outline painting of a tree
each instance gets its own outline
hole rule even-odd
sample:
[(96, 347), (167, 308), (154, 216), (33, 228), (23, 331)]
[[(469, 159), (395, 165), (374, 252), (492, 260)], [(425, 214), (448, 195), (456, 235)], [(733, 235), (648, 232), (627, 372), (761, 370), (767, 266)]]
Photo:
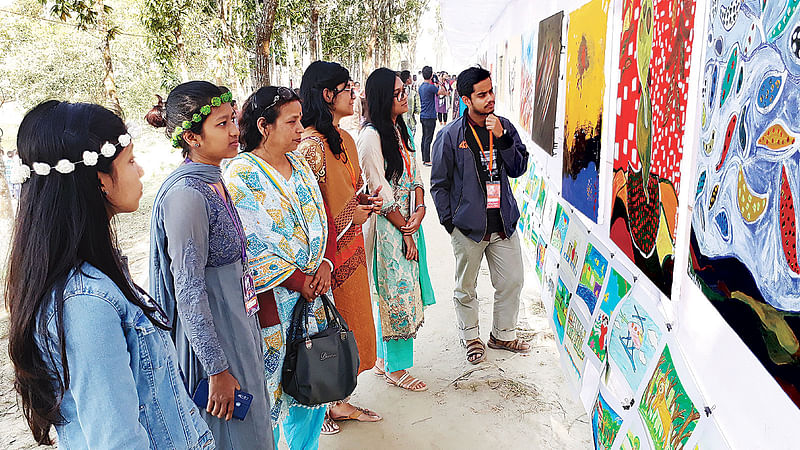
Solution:
[(659, 449), (683, 449), (695, 428), (700, 417), (700, 413), (687, 393), (678, 375), (668, 346), (665, 346), (657, 365), (643, 394), (639, 407), (639, 411), (650, 434), (654, 448)]

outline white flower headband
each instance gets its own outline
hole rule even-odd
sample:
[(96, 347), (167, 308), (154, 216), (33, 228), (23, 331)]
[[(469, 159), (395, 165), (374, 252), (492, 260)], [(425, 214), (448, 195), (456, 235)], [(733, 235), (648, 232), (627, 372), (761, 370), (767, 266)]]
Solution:
[[(32, 170), (36, 174), (42, 176), (47, 176), (54, 170), (62, 174), (68, 174), (74, 171), (76, 164), (83, 164), (86, 166), (96, 166), (99, 156), (97, 152), (87, 150), (82, 153), (82, 160), (73, 162), (66, 159), (59, 160), (55, 166), (51, 166), (47, 163), (37, 162), (32, 163), (32, 168), (21, 162), (11, 169), (11, 184), (22, 184), (30, 178)], [(113, 157), (117, 150), (116, 145), (106, 141), (100, 150), (100, 155), (109, 158)], [(118, 145), (124, 148), (131, 144), (131, 137), (128, 133), (118, 136)]]

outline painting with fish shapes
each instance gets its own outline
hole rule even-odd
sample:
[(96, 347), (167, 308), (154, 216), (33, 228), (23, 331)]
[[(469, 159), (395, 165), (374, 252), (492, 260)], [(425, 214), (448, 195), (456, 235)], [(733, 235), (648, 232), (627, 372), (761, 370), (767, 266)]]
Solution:
[[(623, 0), (623, 23), (620, 40), (619, 55), (620, 78), (616, 98), (616, 124), (614, 150), (611, 228), (610, 237), (665, 295), (670, 296), (673, 277), (675, 236), (679, 208), (680, 168), (683, 153), (685, 121), (696, 6), (694, 0)], [(707, 82), (718, 86), (723, 83), (722, 74), (714, 73)]]
[(797, 143), (800, 127), (797, 105), (800, 99), (800, 15), (797, 11), (800, 0), (721, 1), (710, 10), (708, 42), (722, 41), (721, 46), (707, 49), (703, 64), (702, 116), (699, 137), (702, 152), (698, 152), (697, 174), (691, 222), (689, 273), (709, 300), (795, 403), (800, 405), (800, 267), (797, 252), (797, 197), (800, 190), (800, 156)]

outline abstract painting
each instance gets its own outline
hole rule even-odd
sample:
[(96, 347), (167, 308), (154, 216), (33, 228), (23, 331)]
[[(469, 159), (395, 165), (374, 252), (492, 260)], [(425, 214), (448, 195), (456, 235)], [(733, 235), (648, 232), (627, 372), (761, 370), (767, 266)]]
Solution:
[(695, 0), (623, 0), (622, 19), (623, 23), (619, 52), (620, 79), (616, 97), (616, 122), (612, 190), (611, 238), (666, 296), (670, 296), (673, 278), (675, 238), (683, 142), (694, 25)]
[(523, 129), (530, 134), (533, 115), (533, 110), (535, 99), (534, 91), (535, 79), (535, 51), (534, 44), (536, 37), (534, 32), (521, 35), (521, 46), (522, 50), (521, 61), (521, 66), (519, 122)]
[(587, 248), (581, 273), (576, 291), (576, 294), (583, 299), (589, 309), (590, 314), (593, 314), (598, 299), (599, 299), (605, 280), (606, 270), (608, 266), (607, 258), (601, 253), (597, 247), (589, 243)]
[(655, 449), (683, 449), (695, 428), (700, 418), (700, 414), (686, 391), (678, 374), (668, 344), (660, 356), (656, 367), (643, 393), (638, 409), (644, 421)]
[(586, 326), (573, 308), (570, 308), (566, 325), (565, 330), (564, 346), (570, 361), (580, 377), (583, 373), (585, 355), (582, 347), (583, 341), (586, 335)]
[(608, 346), (608, 355), (625, 380), (631, 391), (635, 393), (645, 376), (645, 372), (650, 362), (655, 356), (663, 334), (662, 329), (663, 324), (657, 323), (645, 309), (633, 296), (629, 296), (619, 309), (614, 321)]
[(531, 131), (532, 140), (549, 154), (553, 154), (558, 91), (562, 32), (563, 10), (543, 20), (539, 23), (536, 66), (536, 75), (534, 88), (535, 94), (535, 102), (533, 108)]
[(694, 187), (690, 239), (690, 275), (722, 316), (794, 402), (800, 407), (800, 266), (797, 251), (797, 203), (800, 192), (800, 155), (797, 151), (797, 140), (800, 135), (800, 117), (797, 113), (800, 96), (800, 82), (796, 75), (800, 69), (800, 26), (797, 22), (797, 1), (781, 2), (769, 0), (755, 4), (748, 2), (733, 8), (711, 8), (709, 20), (709, 47), (702, 68), (702, 101), (697, 159), (697, 183)]
[(610, 333), (610, 318), (622, 298), (627, 294), (631, 287), (630, 283), (619, 273), (616, 269), (612, 268), (609, 274), (605, 292), (601, 301), (599, 311), (595, 319), (588, 341), (588, 346), (601, 363), (606, 361), (608, 341)]
[(562, 170), (562, 196), (590, 219), (597, 222), (598, 205), (599, 171), (605, 85), (605, 59), (607, 20), (609, 0), (593, 0), (570, 14), (567, 43), (565, 116), (564, 121), (564, 146)]
[(595, 450), (609, 450), (614, 442), (623, 422), (622, 418), (619, 414), (615, 412), (605, 399), (602, 392), (599, 392), (591, 413), (594, 442), (594, 446)]
[(562, 279), (559, 277), (557, 286), (555, 290), (554, 301), (553, 320), (557, 337), (560, 344), (563, 340), (564, 332), (567, 316), (567, 312), (570, 302), (572, 293), (567, 288)]

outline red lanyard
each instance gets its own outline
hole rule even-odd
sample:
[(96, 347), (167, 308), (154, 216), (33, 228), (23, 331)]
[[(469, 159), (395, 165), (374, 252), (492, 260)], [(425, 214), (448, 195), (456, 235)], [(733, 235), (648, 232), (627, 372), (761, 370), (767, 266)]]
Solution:
[[(489, 151), (488, 166), (489, 176), (491, 177), (493, 166), (493, 134), (490, 130), (489, 135)], [(486, 155), (480, 139), (479, 138), (476, 131), (470, 123), (470, 127), (482, 154), (483, 158), (486, 159)]]

